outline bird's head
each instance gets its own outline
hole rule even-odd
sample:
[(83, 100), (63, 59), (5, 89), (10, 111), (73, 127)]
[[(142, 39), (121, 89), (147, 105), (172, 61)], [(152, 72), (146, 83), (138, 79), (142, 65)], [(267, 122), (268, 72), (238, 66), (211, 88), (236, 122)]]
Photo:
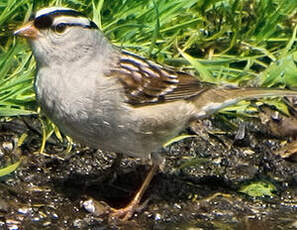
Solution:
[(87, 55), (90, 56), (90, 53), (93, 52), (94, 47), (98, 41), (98, 33), (100, 33), (96, 24), (81, 13), (73, 9), (61, 7), (52, 7), (41, 9), (31, 16), (29, 22), (18, 29), (13, 34), (24, 37), (28, 40), (32, 47), (33, 52), (38, 62), (42, 64), (47, 64), (52, 61), (62, 61), (64, 60), (73, 61)]

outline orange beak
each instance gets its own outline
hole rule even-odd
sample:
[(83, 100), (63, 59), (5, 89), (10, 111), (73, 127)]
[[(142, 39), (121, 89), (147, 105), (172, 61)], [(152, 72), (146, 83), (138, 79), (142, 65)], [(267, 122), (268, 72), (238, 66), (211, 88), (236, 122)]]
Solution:
[(15, 34), (13, 35), (16, 35), (24, 37), (29, 39), (33, 39), (37, 38), (38, 31), (36, 27), (34, 25), (33, 21), (31, 21), (21, 27), (13, 33)]

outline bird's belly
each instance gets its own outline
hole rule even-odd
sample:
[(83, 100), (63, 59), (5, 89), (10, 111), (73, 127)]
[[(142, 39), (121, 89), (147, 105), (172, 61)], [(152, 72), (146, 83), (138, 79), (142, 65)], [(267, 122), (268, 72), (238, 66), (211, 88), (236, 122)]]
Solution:
[[(161, 148), (163, 144), (178, 134), (185, 126), (188, 120), (188, 116), (183, 114), (175, 118), (172, 111), (163, 112), (161, 107), (161, 111), (151, 110), (144, 110), (136, 111), (118, 107), (117, 108), (101, 109), (98, 105), (93, 108), (86, 108), (80, 103), (73, 101), (71, 106), (78, 109), (65, 109), (69, 106), (68, 103), (63, 104), (60, 100), (54, 103), (47, 103), (41, 106), (45, 112), (60, 129), (67, 135), (71, 137), (76, 141), (90, 147), (112, 152), (121, 153), (134, 157), (147, 158), (149, 154), (156, 151)], [(49, 108), (48, 104), (55, 105)], [(101, 107), (107, 107), (103, 105)]]
[[(165, 104), (159, 104), (150, 106), (138, 107), (132, 107), (124, 102), (124, 96), (121, 89), (111, 81), (101, 85), (95, 77), (93, 83), (89, 80), (87, 85), (82, 86), (83, 82), (66, 80), (62, 83), (53, 84), (53, 80), (49, 83), (50, 79), (40, 77), (36, 82), (37, 98), (44, 113), (67, 135), (71, 137), (76, 141), (93, 148), (98, 148), (107, 151), (126, 154), (132, 156), (146, 158), (150, 153), (158, 150), (166, 142), (178, 134), (186, 125), (189, 119), (192, 115), (192, 104), (181, 101), (171, 102), (171, 105)], [(89, 85), (93, 86), (91, 91)], [(99, 94), (95, 92), (102, 92)]]
[[(112, 114), (121, 114), (122, 117), (129, 117), (128, 112), (124, 110), (116, 110), (116, 108), (102, 109), (98, 105), (93, 108), (89, 107), (92, 103), (86, 103), (82, 104), (77, 101), (68, 101), (61, 99), (45, 99), (46, 103), (42, 98), (40, 102), (42, 110), (59, 128), (63, 133), (69, 136), (78, 142), (92, 148), (97, 148), (106, 151), (121, 153), (137, 157), (147, 157), (148, 154), (163, 143), (152, 143), (151, 135), (142, 131), (137, 132), (135, 128), (136, 122), (132, 120), (119, 119)], [(151, 141), (151, 145), (147, 144)], [(105, 105), (100, 106), (105, 108)]]

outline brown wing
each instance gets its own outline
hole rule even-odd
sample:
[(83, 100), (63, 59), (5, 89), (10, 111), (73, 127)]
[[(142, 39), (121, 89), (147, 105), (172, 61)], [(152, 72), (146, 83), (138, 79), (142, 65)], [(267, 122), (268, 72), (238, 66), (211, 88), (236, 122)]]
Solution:
[(118, 77), (124, 86), (127, 98), (129, 103), (136, 106), (141, 105), (157, 103), (162, 103), (166, 101), (171, 101), (183, 99), (188, 99), (198, 95), (213, 86), (213, 84), (199, 81), (191, 75), (183, 72), (179, 72), (159, 65), (126, 51), (123, 51), (118, 65), (111, 70), (111, 75)]

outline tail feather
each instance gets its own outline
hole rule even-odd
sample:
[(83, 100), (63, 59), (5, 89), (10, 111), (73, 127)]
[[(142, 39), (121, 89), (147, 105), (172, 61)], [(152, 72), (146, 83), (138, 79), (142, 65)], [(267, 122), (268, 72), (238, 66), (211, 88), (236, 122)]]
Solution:
[(251, 100), (266, 97), (274, 97), (293, 96), (297, 96), (297, 90), (278, 89), (260, 88), (237, 88), (231, 89), (213, 88), (204, 92), (194, 99), (193, 101), (197, 109), (197, 118), (202, 118), (214, 113), (215, 112), (226, 107), (233, 105), (243, 100)]

